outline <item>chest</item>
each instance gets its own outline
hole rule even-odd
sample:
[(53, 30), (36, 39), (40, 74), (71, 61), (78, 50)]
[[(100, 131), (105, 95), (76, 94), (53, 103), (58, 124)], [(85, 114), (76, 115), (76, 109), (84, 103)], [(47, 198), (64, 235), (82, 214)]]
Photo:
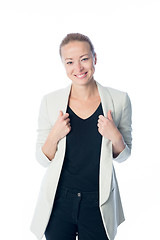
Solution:
[(101, 101), (100, 97), (99, 96), (87, 101), (82, 101), (72, 98), (70, 98), (68, 104), (69, 106), (76, 115), (83, 119), (85, 119), (89, 117), (95, 112), (99, 105)]

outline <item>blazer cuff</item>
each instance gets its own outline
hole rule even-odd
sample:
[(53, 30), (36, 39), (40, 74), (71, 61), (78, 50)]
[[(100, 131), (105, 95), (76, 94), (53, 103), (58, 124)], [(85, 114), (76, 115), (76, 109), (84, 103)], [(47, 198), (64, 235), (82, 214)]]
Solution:
[(119, 162), (120, 163), (128, 159), (131, 154), (131, 151), (127, 144), (126, 145), (123, 151), (115, 158), (113, 158), (113, 160)]

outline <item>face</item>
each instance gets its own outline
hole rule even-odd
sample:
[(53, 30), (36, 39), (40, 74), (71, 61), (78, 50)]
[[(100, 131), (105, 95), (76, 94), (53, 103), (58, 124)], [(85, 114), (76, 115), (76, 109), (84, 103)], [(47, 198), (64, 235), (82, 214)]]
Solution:
[(65, 45), (61, 48), (61, 53), (62, 61), (64, 65), (67, 75), (72, 81), (74, 84), (83, 85), (93, 80), (93, 75), (95, 71), (95, 65), (97, 60), (96, 56), (96, 54), (94, 58), (93, 55), (90, 49), (90, 46), (88, 42), (72, 41)]

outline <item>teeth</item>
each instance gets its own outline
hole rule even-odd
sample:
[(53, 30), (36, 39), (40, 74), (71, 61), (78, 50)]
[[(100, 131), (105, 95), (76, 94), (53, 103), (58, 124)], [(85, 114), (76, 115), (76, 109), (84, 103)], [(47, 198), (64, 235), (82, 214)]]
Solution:
[(77, 75), (77, 77), (81, 77), (85, 75), (85, 73), (81, 75)]

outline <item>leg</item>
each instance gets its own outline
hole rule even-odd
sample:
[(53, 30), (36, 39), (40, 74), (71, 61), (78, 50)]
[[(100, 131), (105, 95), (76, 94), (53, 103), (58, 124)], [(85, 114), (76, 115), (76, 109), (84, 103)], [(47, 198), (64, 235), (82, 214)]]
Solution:
[(73, 223), (67, 222), (66, 220), (62, 219), (58, 216), (56, 216), (52, 214), (50, 220), (46, 229), (45, 234), (46, 240), (76, 240), (76, 231), (77, 229), (75, 224)]
[(95, 201), (93, 200), (89, 202), (88, 201), (89, 205), (86, 200), (81, 206), (78, 224), (78, 231), (79, 235), (78, 236), (78, 240), (98, 240), (96, 239), (105, 240), (109, 240), (106, 233), (103, 223), (98, 205), (99, 204)]
[(66, 196), (66, 192), (60, 192), (62, 193), (57, 193), (55, 199), (50, 218), (45, 232), (45, 236), (47, 240), (76, 240), (77, 225), (76, 225), (72, 219), (72, 207), (73, 203), (72, 199), (68, 199)]

